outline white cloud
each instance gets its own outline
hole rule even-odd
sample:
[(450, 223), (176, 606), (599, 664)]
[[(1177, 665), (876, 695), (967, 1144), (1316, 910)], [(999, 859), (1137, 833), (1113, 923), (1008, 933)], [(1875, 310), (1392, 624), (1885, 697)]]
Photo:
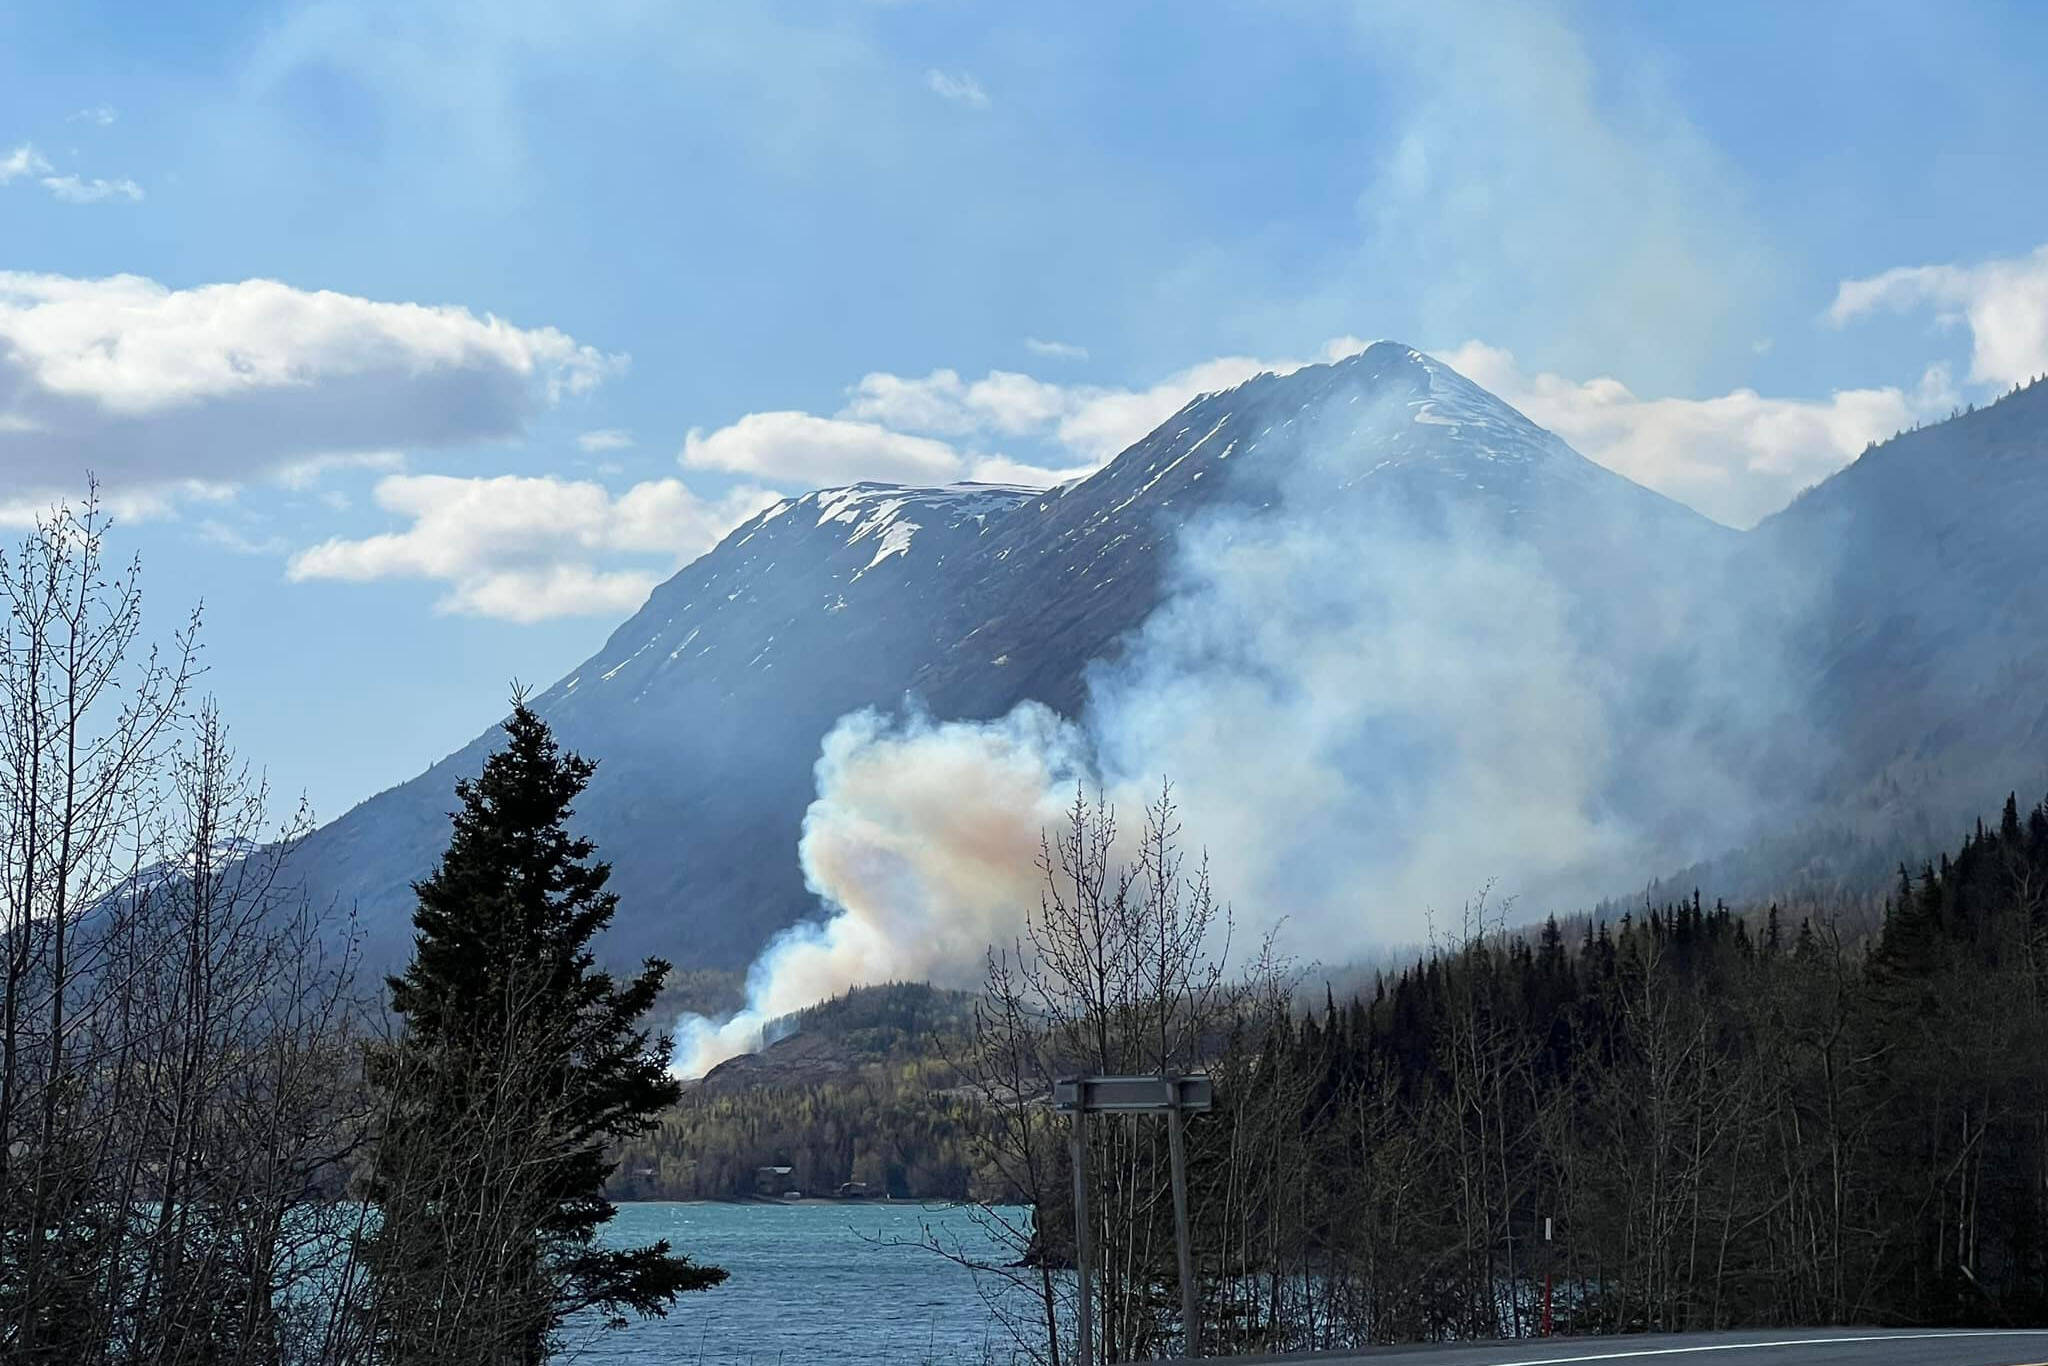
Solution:
[(338, 469), (398, 470), (405, 466), (405, 457), (401, 451), (372, 451), (318, 455), (286, 463), (276, 468), (272, 475), (276, 482), (289, 489), (304, 490), (316, 484), (329, 472)]
[(632, 610), (675, 568), (709, 549), (732, 527), (776, 501), (776, 494), (744, 486), (716, 500), (702, 499), (675, 478), (641, 483), (616, 496), (595, 482), (512, 476), (486, 478), (400, 475), (381, 479), (374, 492), (379, 507), (411, 521), (406, 530), (358, 539), (333, 539), (294, 555), (287, 571), (293, 581), (416, 578), (449, 585), (436, 610), (524, 622), (575, 614), (617, 615)]
[(110, 126), (118, 119), (118, 111), (107, 103), (79, 110), (68, 116), (67, 122), (84, 122), (100, 127)]
[(525, 329), (460, 307), (378, 302), (329, 291), (307, 291), (262, 279), (176, 290), (137, 276), (90, 279), (0, 271), (0, 497), (75, 490), (90, 469), (112, 488), (137, 488), (193, 480), (232, 483), (319, 459), (404, 448), (445, 446), (517, 434), (540, 407), (594, 386), (624, 364), (552, 328)]
[(254, 536), (218, 519), (205, 519), (198, 523), (195, 529), (202, 540), (235, 554), (257, 557), (277, 556), (286, 552), (289, 546), (283, 538), (274, 534), (260, 537)]
[(1072, 360), (1085, 360), (1089, 358), (1089, 352), (1086, 347), (1054, 340), (1044, 340), (1029, 336), (1024, 342), (1025, 348), (1032, 353), (1050, 358)]
[(2003, 388), (2048, 373), (2048, 244), (2025, 256), (1991, 260), (1972, 265), (1939, 265), (1896, 268), (1871, 277), (1842, 282), (1826, 317), (1838, 326), (1881, 309), (1902, 312), (1931, 307), (1942, 325), (1966, 324), (1973, 340), (1969, 379)]
[(1073, 409), (1079, 395), (1096, 391), (1058, 386), (1017, 372), (991, 371), (984, 379), (966, 382), (952, 369), (938, 369), (919, 379), (877, 371), (861, 378), (840, 417), (907, 430), (958, 436), (981, 432), (1016, 435), (1043, 429)]
[(935, 68), (927, 71), (925, 80), (928, 89), (948, 101), (975, 108), (987, 108), (991, 100), (986, 91), (974, 77), (965, 72), (949, 73)]
[[(1145, 435), (1197, 395), (1231, 388), (1263, 372), (1289, 373), (1315, 361), (1291, 360), (1271, 361), (1231, 355), (1193, 365), (1144, 390), (1106, 389), (1076, 391), (1077, 403), (1059, 420), (1054, 436), (1067, 449), (1100, 465)], [(1330, 360), (1344, 353), (1347, 342), (1333, 343), (1319, 359)]]
[(974, 482), (1019, 485), (1037, 488), (1050, 488), (1059, 484), (1087, 477), (1101, 467), (1093, 463), (1060, 467), (1047, 467), (1001, 455), (978, 457), (970, 468), (969, 476)]
[(697, 428), (688, 432), (681, 460), (686, 467), (744, 473), (771, 480), (815, 486), (871, 480), (917, 484), (945, 483), (960, 478), (965, 466), (963, 458), (946, 442), (890, 429), (870, 421), (826, 418), (798, 411), (773, 411), (748, 414), (732, 424), (706, 434)]
[[(1017, 372), (995, 370), (971, 382), (952, 369), (938, 369), (922, 377), (871, 372), (850, 389), (848, 403), (832, 418), (794, 410), (752, 413), (716, 431), (691, 430), (680, 458), (685, 467), (743, 473), (782, 484), (816, 487), (870, 480), (925, 485), (968, 479), (1046, 487), (1090, 474), (1198, 395), (1233, 386), (1264, 371), (1288, 372), (1315, 361), (1222, 357), (1189, 367), (1145, 389), (1058, 384)], [(1348, 335), (1328, 342), (1315, 359), (1331, 361), (1359, 351), (1365, 344)], [(993, 449), (1010, 439), (1024, 439), (1035, 449), (1023, 455)]]
[[(1045, 486), (1087, 476), (1142, 437), (1199, 394), (1227, 389), (1264, 372), (1283, 373), (1355, 354), (1367, 344), (1349, 335), (1330, 339), (1311, 359), (1228, 356), (1197, 363), (1144, 388), (1059, 383), (997, 369), (974, 381), (947, 367), (916, 377), (876, 371), (861, 378), (834, 419), (793, 412), (753, 414), (709, 436), (691, 433), (683, 462), (812, 486), (864, 479), (930, 483), (962, 479)], [(1472, 341), (1438, 352), (1445, 361), (1569, 442), (1589, 458), (1730, 525), (1747, 527), (1852, 460), (1867, 446), (1955, 403), (1943, 369), (1932, 367), (1917, 388), (1845, 388), (1822, 398), (1768, 397), (1746, 388), (1709, 398), (1642, 398), (1615, 377), (1574, 380), (1554, 373), (1526, 371), (1509, 350)]]
[(877, 371), (861, 378), (840, 416), (906, 430), (961, 437), (1037, 437), (1054, 443), (1076, 467), (1095, 468), (1135, 442), (1198, 394), (1229, 388), (1263, 372), (1288, 373), (1307, 364), (1338, 359), (1362, 349), (1365, 343), (1347, 335), (1327, 342), (1314, 360), (1220, 357), (1188, 367), (1145, 389), (1089, 385), (1060, 385), (1015, 372), (992, 371), (981, 380), (964, 381), (954, 369), (940, 369), (918, 379)]
[(1931, 371), (1920, 392), (1911, 394), (1894, 387), (1836, 391), (1825, 399), (1771, 398), (1745, 388), (1707, 399), (1641, 398), (1612, 377), (1579, 382), (1551, 373), (1527, 374), (1507, 350), (1475, 341), (1436, 353), (1448, 364), (1560, 436), (1589, 458), (1732, 526), (1747, 527), (1786, 504), (1799, 491), (1850, 463), (1870, 442), (1885, 438), (1946, 403), (1941, 371)]
[(0, 157), (0, 186), (26, 176), (39, 176), (48, 172), (53, 168), (30, 144), (21, 144), (10, 150), (4, 157)]
[[(219, 504), (231, 502), (237, 493), (235, 485), (196, 479), (184, 479), (142, 487), (101, 487), (100, 506), (117, 523), (134, 523), (166, 520), (178, 515), (193, 504)], [(77, 487), (13, 498), (0, 493), (0, 527), (27, 528), (46, 517), (62, 502), (75, 502), (84, 492), (83, 479)]]
[(86, 178), (72, 173), (59, 174), (48, 160), (32, 144), (22, 143), (0, 158), (0, 186), (24, 177), (33, 177), (59, 201), (78, 204), (94, 203), (112, 199), (124, 199), (134, 203), (144, 198), (144, 191), (134, 180), (125, 178), (113, 179)]
[(58, 200), (70, 203), (83, 204), (100, 202), (110, 199), (125, 199), (131, 202), (138, 202), (144, 198), (144, 191), (135, 181), (125, 178), (114, 180), (82, 178), (74, 174), (45, 176), (41, 182)]
[(621, 429), (599, 429), (582, 433), (577, 439), (579, 448), (588, 454), (629, 448), (636, 444), (631, 432)]
[(691, 430), (680, 458), (685, 467), (747, 474), (783, 485), (809, 488), (869, 481), (930, 485), (964, 480), (1046, 487), (1091, 474), (1102, 462), (1092, 456), (1044, 464), (999, 453), (962, 452), (929, 432), (982, 436), (1025, 433), (1056, 426), (1068, 403), (1061, 390), (1024, 376), (998, 373), (983, 381), (963, 383), (954, 371), (939, 371), (921, 381), (886, 375), (868, 375), (854, 404), (834, 418), (793, 411), (753, 413), (711, 433)]

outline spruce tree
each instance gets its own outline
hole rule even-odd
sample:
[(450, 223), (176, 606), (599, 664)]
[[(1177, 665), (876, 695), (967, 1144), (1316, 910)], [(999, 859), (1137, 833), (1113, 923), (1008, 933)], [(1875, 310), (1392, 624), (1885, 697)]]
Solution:
[(671, 1253), (667, 1241), (625, 1250), (597, 1247), (593, 1234), (617, 1212), (602, 1194), (618, 1140), (648, 1131), (681, 1089), (667, 1071), (667, 1041), (642, 1027), (669, 966), (653, 959), (623, 985), (596, 965), (591, 941), (613, 918), (617, 897), (606, 889), (610, 869), (565, 824), (595, 764), (560, 750), (544, 721), (516, 695), (504, 742), (476, 779), (459, 782), (452, 840), (431, 876), (416, 884), (414, 957), (388, 987), (400, 1034), (369, 1058), (382, 1125), (368, 1183), (379, 1225), (366, 1241), (371, 1337), (382, 1360), (507, 1366), (544, 1361), (569, 1317), (591, 1310), (616, 1327), (626, 1315), (661, 1316), (679, 1292), (715, 1286), (727, 1273)]

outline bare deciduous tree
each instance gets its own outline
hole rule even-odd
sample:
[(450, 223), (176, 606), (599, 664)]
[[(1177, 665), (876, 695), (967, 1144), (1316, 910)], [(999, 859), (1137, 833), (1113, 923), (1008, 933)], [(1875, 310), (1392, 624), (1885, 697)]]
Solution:
[[(1023, 1199), (1036, 1215), (1028, 1225), (1006, 1216), (994, 1202), (983, 1208), (985, 1229), (1016, 1254), (1016, 1266), (992, 1268), (1002, 1286), (1027, 1293), (1034, 1310), (1023, 1315), (1006, 1296), (994, 1296), (1024, 1351), (1047, 1364), (1073, 1360), (1071, 1278), (1063, 1275), (1074, 1236), (1064, 1197), (1072, 1182), (1063, 1129), (1048, 1107), (1051, 1082), (1064, 1073), (1183, 1073), (1197, 1070), (1213, 1055), (1232, 1006), (1224, 972), (1230, 918), (1214, 899), (1206, 866), (1186, 867), (1171, 789), (1162, 786), (1134, 839), (1122, 840), (1113, 810), (1078, 791), (1062, 826), (1046, 835), (1041, 849), (1042, 897), (1018, 943), (991, 952), (972, 1043), (960, 1070), (988, 1107), (983, 1152), (1004, 1196)], [(1174, 1239), (1163, 1126), (1095, 1124), (1090, 1130), (1091, 1218), (1098, 1271), (1098, 1350), (1107, 1362), (1147, 1357), (1179, 1330), (1161, 1287), (1172, 1285)]]
[(352, 945), (281, 882), (282, 859), (307, 819), (266, 830), (268, 792), (234, 758), (217, 711), (196, 699), (196, 613), (162, 652), (144, 647), (139, 568), (108, 565), (106, 517), (94, 499), (52, 512), (0, 566), (0, 947), (0, 1360), (26, 1362), (273, 1363), (319, 1358), (331, 1313), (329, 1260), (347, 1247), (323, 1197), (337, 1189), (350, 1141), (354, 1066), (347, 1026)]

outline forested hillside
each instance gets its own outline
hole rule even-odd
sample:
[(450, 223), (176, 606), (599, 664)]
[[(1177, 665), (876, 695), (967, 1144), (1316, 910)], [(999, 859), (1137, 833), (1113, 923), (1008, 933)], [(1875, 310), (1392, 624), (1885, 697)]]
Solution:
[[(1308, 1346), (1533, 1332), (1548, 1276), (1559, 1328), (1586, 1331), (1830, 1322), (2013, 1323), (2048, 1315), (2048, 829), (2048, 809), (2007, 802), (2000, 818), (1901, 878), (1891, 896), (1737, 910), (1699, 898), (1510, 934), (1477, 912), (1464, 933), (1354, 999), (1266, 1007), (1248, 990), (1210, 1022), (1204, 1063), (1218, 1081), (1218, 1112), (1192, 1125), (1197, 1244), (1214, 1322), (1238, 1345)], [(1015, 1198), (1000, 1173), (1002, 1095), (960, 1084), (957, 1016), (913, 1054), (902, 1037), (841, 1075), (778, 1086), (769, 1049), (747, 1088), (700, 1087), (625, 1164), (639, 1194), (719, 1196), (748, 1192), (756, 1164), (792, 1164), (805, 1191), (857, 1180), (899, 1196)], [(1159, 1144), (1136, 1133), (1096, 1159), (1109, 1186), (1133, 1191), (1140, 1280), (1172, 1277)], [(1045, 1143), (1041, 1251), (1058, 1261), (1067, 1232), (1059, 1125), (1047, 1122), (1031, 1141)], [(912, 1019), (921, 998), (899, 987), (848, 1017)], [(813, 1050), (846, 1036), (825, 1011), (811, 1032)]]
[(1861, 933), (1852, 907), (1745, 918), (1693, 898), (1565, 936), (1553, 922), (1533, 937), (1486, 938), (1425, 959), (1365, 1000), (1335, 1003), (1299, 1021), (1262, 1060), (1238, 1106), (1264, 1116), (1277, 1162), (1304, 1175), (1304, 1189), (1257, 1210), (1263, 1243), (1365, 1292), (1359, 1305), (1328, 1307), (1377, 1339), (1528, 1331), (1540, 1312), (1535, 1288), (1547, 1273), (1563, 1288), (1557, 1313), (1569, 1328), (1603, 1331), (1767, 1323), (1903, 1321), (1986, 1324), (2037, 1320), (2048, 1308), (2048, 811), (2007, 805), (2001, 822), (1903, 879), (1872, 934)]
[(631, 1198), (731, 1199), (757, 1195), (757, 1171), (767, 1165), (793, 1168), (774, 1196), (790, 1189), (831, 1196), (845, 1183), (861, 1183), (870, 1196), (959, 1200), (991, 1192), (974, 1176), (973, 1136), (981, 1108), (972, 1096), (959, 1093), (954, 1064), (971, 1024), (971, 999), (921, 984), (892, 984), (858, 990), (777, 1023), (784, 1036), (761, 1053), (732, 1059), (695, 1084), (655, 1131), (627, 1145), (615, 1186)]

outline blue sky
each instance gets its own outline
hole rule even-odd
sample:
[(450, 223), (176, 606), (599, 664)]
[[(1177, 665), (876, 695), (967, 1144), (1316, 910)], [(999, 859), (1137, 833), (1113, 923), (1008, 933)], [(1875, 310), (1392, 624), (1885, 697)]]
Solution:
[(97, 470), (142, 556), (160, 620), (203, 597), (212, 680), (247, 752), (328, 816), (421, 768), (498, 717), (511, 678), (546, 684), (587, 654), (654, 583), (770, 496), (855, 478), (1047, 480), (1091, 467), (1196, 391), (1389, 336), (1437, 351), (1602, 461), (1735, 525), (1752, 522), (1883, 434), (2048, 369), (2047, 10), (2037, 6), (1805, 5), (944, 4), (410, 3), (148, 5), (82, 2), (0, 7), (0, 520), (18, 521)]

